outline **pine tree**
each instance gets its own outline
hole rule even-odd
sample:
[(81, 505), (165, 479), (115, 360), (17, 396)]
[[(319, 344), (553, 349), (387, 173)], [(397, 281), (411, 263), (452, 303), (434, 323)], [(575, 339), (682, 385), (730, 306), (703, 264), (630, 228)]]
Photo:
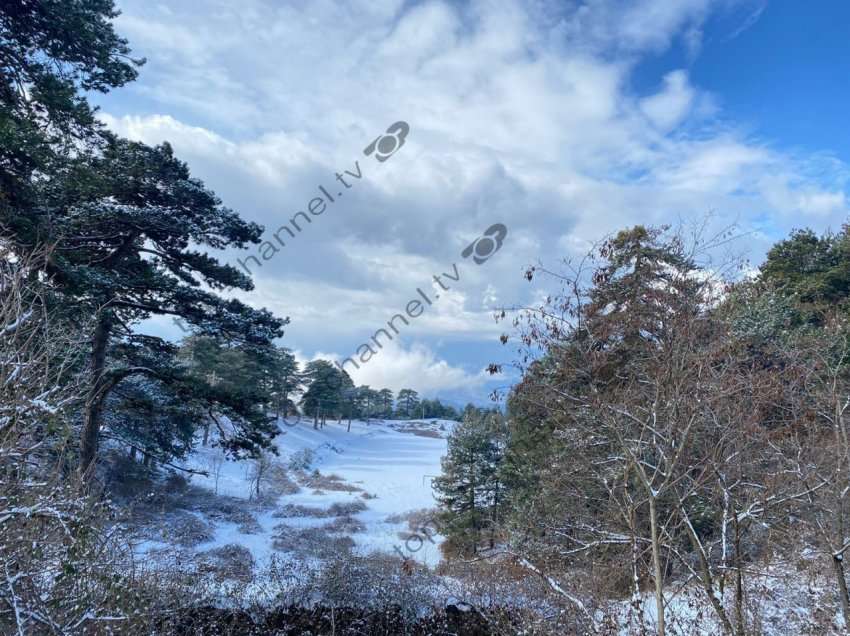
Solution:
[(377, 401), (378, 401), (380, 415), (385, 418), (391, 418), (392, 416), (394, 405), (394, 399), (393, 390), (385, 388), (378, 391)]
[(103, 129), (85, 96), (86, 91), (106, 92), (134, 80), (144, 59), (133, 59), (126, 41), (115, 34), (111, 20), (118, 15), (111, 0), (100, 0), (89, 2), (30, 2), (22, 0), (7, 0), (0, 4), (0, 193), (0, 225), (13, 234), (25, 237), (30, 244), (35, 243), (42, 219), (38, 213), (40, 188), (63, 170), (70, 155), (100, 143)]
[(347, 401), (348, 391), (354, 387), (353, 383), (347, 373), (338, 369), (331, 363), (325, 360), (314, 360), (307, 364), (304, 375), (308, 382), (308, 387), (302, 399), (302, 404), (305, 414), (314, 418), (314, 428), (325, 425), (328, 414), (337, 414), (341, 421), (344, 408)]
[(294, 396), (301, 392), (304, 382), (304, 378), (300, 370), (299, 365), (294, 356), (289, 349), (279, 348), (274, 385), (274, 390), (277, 395), (276, 407), (278, 415), (286, 419), (290, 411), (294, 406)]
[(141, 376), (129, 378), (118, 386), (109, 396), (105, 419), (109, 438), (129, 445), (133, 457), (139, 450), (148, 466), (154, 460), (166, 462), (174, 458), (182, 458), (191, 450), (196, 427), (203, 421), (205, 414), (201, 404), (195, 399), (187, 386), (181, 391), (176, 391), (156, 380)]
[[(10, 2), (0, 5), (0, 83), (0, 186), (0, 224), (19, 257), (36, 250), (44, 243), (54, 247), (40, 274), (50, 283), (51, 301), (77, 322), (91, 319), (87, 389), (80, 438), (79, 472), (87, 476), (96, 459), (105, 406), (113, 390), (131, 377), (145, 376), (163, 387), (178, 384), (174, 345), (140, 330), (145, 320), (156, 315), (182, 318), (197, 333), (216, 336), (247, 346), (262, 346), (281, 336), (285, 321), (235, 300), (224, 300), (214, 293), (227, 288), (252, 289), (249, 278), (200, 249), (244, 248), (261, 240), (262, 228), (239, 218), (198, 180), (191, 177), (187, 166), (175, 158), (168, 143), (153, 148), (117, 138), (96, 123), (84, 91), (105, 91), (134, 79), (136, 73), (125, 41), (115, 35), (109, 20), (117, 15), (110, 0), (76, 3)], [(261, 425), (234, 440), (234, 452), (269, 446), (272, 430)]]
[[(251, 280), (231, 266), (220, 264), (210, 255), (190, 248), (190, 244), (214, 248), (241, 247), (261, 239), (261, 227), (242, 221), (198, 181), (190, 178), (187, 166), (175, 158), (168, 144), (154, 148), (113, 138), (103, 153), (83, 161), (76, 176), (72, 173), (67, 184), (75, 191), (60, 202), (56, 214), (65, 218), (50, 273), (63, 297), (85, 298), (96, 318), (91, 337), (90, 379), (81, 443), (81, 470), (85, 472), (96, 456), (104, 402), (112, 389), (129, 376), (143, 374), (168, 382), (173, 348), (159, 338), (135, 333), (136, 324), (152, 315), (172, 315), (187, 321), (197, 332), (227, 339), (243, 346), (267, 346), (273, 338), (280, 336), (283, 323), (264, 310), (254, 310), (236, 300), (225, 300), (201, 288), (202, 283), (215, 290), (231, 287), (251, 290)], [(260, 431), (240, 440), (240, 445), (269, 445), (269, 431)]]
[[(180, 351), (182, 375), (177, 375), (173, 387), (190, 387), (184, 400), (197, 403), (205, 415), (203, 444), (207, 443), (210, 425), (215, 425), (219, 433), (218, 443), (236, 455), (247, 455), (256, 458), (263, 449), (271, 446), (263, 441), (269, 440), (277, 434), (277, 429), (268, 413), (269, 406), (274, 404), (274, 394), (280, 350), (270, 345), (261, 347), (257, 346), (235, 345), (222, 340), (206, 336), (193, 336), (185, 340)], [(226, 417), (229, 422), (227, 429), (222, 425), (221, 417)]]
[(794, 231), (789, 238), (779, 242), (771, 248), (764, 263), (760, 269), (760, 281), (769, 284), (782, 295), (797, 304), (796, 322), (821, 324), (836, 306), (846, 307), (850, 294), (850, 226), (845, 225), (839, 234), (828, 233), (818, 237), (811, 229)]
[(504, 487), (501, 480), (500, 468), (507, 442), (507, 432), (504, 419), (500, 414), (478, 412), (472, 414), (456, 427), (449, 437), (447, 453), (442, 462), (442, 475), (433, 481), (441, 509), (440, 519), (441, 531), (447, 538), (450, 546), (462, 554), (475, 554), (486, 534), (490, 546), (494, 546), (504, 495)]
[(409, 389), (401, 389), (398, 394), (397, 399), (397, 406), (399, 414), (408, 419), (414, 417), (420, 402), (418, 394), (415, 390)]
[(357, 401), (359, 416), (368, 419), (373, 417), (380, 411), (380, 403), (379, 392), (370, 388), (368, 385), (358, 387)]

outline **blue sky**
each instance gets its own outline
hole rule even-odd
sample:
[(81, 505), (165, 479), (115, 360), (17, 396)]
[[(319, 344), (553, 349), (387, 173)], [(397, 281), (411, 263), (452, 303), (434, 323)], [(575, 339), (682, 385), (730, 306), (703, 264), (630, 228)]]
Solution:
[(847, 41), (850, 24), (850, 3), (833, 0), (811, 4), (780, 0), (743, 6), (731, 11), (723, 11), (708, 21), (699, 55), (691, 56), (681, 41), (660, 55), (648, 57), (637, 69), (636, 90), (651, 90), (659, 75), (676, 68), (687, 67), (693, 83), (714, 94), (725, 118), (782, 148), (804, 152), (829, 152), (846, 163), (850, 160), (850, 135), (842, 134), (847, 125), (850, 90), (850, 46)]
[[(699, 222), (709, 211), (717, 228), (733, 221), (746, 236), (739, 247), (757, 263), (771, 243), (795, 227), (836, 228), (847, 219), (850, 148), (845, 128), (850, 60), (845, 42), (850, 8), (841, 2), (802, 3), (753, 0), (646, 0), (407, 2), (402, 0), (285, 2), (268, 0), (155, 2), (121, 0), (117, 28), (148, 61), (135, 84), (97, 99), (105, 122), (119, 133), (151, 143), (166, 140), (226, 202), (272, 234), (315, 196), (318, 186), (339, 186), (333, 175), (345, 169), (363, 174), (328, 210), (256, 271), (257, 290), (244, 300), (292, 318), (284, 341), (303, 359), (348, 357), (422, 290), (438, 292), (431, 276), (458, 266), (459, 280), (354, 375), (356, 382), (396, 389), (406, 386), (456, 401), (481, 400), (511, 378), (491, 378), (482, 371), (489, 362), (509, 362), (513, 353), (497, 343), (504, 328), (491, 318), (499, 306), (534, 303), (552, 289), (527, 283), (521, 275), (528, 264), (579, 256), (604, 235), (634, 223)], [(361, 153), (367, 144), (398, 119), (410, 123), (409, 137), (397, 154), (382, 164)], [(509, 227), (503, 249), (480, 267), (459, 254), (493, 222)], [(159, 332), (178, 337), (175, 327), (161, 322)], [(225, 253), (222, 258), (234, 264), (246, 255)]]

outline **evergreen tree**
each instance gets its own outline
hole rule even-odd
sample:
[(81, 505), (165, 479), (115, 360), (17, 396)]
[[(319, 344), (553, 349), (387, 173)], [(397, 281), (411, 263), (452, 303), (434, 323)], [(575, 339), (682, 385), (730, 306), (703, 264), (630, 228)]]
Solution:
[[(140, 325), (153, 315), (181, 317), (198, 333), (220, 337), (245, 346), (265, 346), (281, 334), (285, 321), (214, 293), (227, 288), (252, 289), (249, 278), (200, 249), (243, 248), (261, 240), (262, 228), (237, 217), (174, 156), (168, 143), (153, 148), (114, 137), (97, 124), (83, 92), (91, 90), (104, 91), (134, 79), (136, 73), (125, 41), (116, 36), (109, 21), (117, 15), (110, 0), (67, 3), (11, 1), (0, 6), (0, 62), (3, 72), (0, 93), (0, 186), (0, 222), (9, 243), (21, 257), (47, 243), (54, 248), (41, 273), (50, 284), (51, 300), (77, 322), (91, 318), (87, 388), (80, 437), (80, 473), (88, 474), (96, 458), (105, 407), (113, 390), (131, 377), (144, 376), (176, 391), (181, 379), (174, 360), (178, 348), (156, 336), (140, 334)], [(270, 445), (271, 429), (261, 425), (255, 429), (244, 428), (232, 439), (234, 452), (251, 451)]]
[(799, 322), (822, 324), (825, 316), (838, 305), (845, 309), (850, 293), (850, 226), (845, 225), (839, 235), (829, 233), (819, 236), (810, 230), (800, 230), (793, 232), (789, 238), (778, 243), (771, 248), (760, 270), (760, 280), (768, 283), (784, 296), (798, 304)]
[(63, 169), (70, 154), (98, 144), (103, 127), (95, 118), (95, 113), (83, 94), (88, 91), (106, 92), (136, 79), (136, 67), (145, 61), (131, 59), (127, 41), (115, 35), (111, 20), (118, 15), (111, 0), (91, 0), (84, 2), (34, 2), (26, 0), (7, 0), (0, 4), (0, 193), (0, 225), (16, 235), (24, 235), (30, 243), (36, 242), (39, 222), (34, 212), (39, 204), (39, 188)]
[(401, 389), (398, 394), (397, 399), (397, 406), (399, 414), (408, 419), (415, 417), (417, 409), (420, 403), (418, 394), (415, 390), (409, 389)]
[[(179, 379), (192, 390), (187, 400), (197, 402), (205, 416), (203, 425), (204, 431), (203, 444), (207, 443), (210, 425), (214, 425), (219, 433), (218, 444), (232, 451), (238, 451), (256, 458), (261, 450), (270, 446), (261, 440), (270, 440), (278, 433), (267, 408), (274, 403), (274, 386), (272, 382), (276, 377), (279, 349), (269, 345), (264, 347), (237, 345), (207, 336), (194, 336), (186, 339), (181, 347), (180, 356), (185, 374)], [(229, 424), (226, 428), (222, 423), (222, 416), (226, 416)], [(251, 441), (251, 436), (260, 437), (256, 443)]]
[(338, 369), (331, 363), (325, 360), (315, 360), (307, 364), (304, 375), (308, 382), (308, 387), (302, 399), (302, 404), (305, 414), (314, 418), (314, 429), (325, 424), (328, 414), (337, 414), (341, 420), (344, 405), (349, 401), (343, 397), (348, 395), (347, 391), (353, 387), (353, 383), (347, 373)]
[(441, 531), (446, 537), (450, 547), (463, 554), (475, 554), (486, 535), (490, 547), (494, 546), (504, 495), (504, 489), (501, 479), (500, 468), (507, 442), (507, 431), (503, 417), (496, 413), (484, 413), (478, 412), (464, 419), (449, 436), (447, 453), (442, 462), (442, 475), (433, 481), (441, 509), (440, 517)]
[(378, 405), (378, 413), (385, 418), (391, 418), (392, 416), (394, 405), (394, 395), (392, 390), (385, 388), (378, 391), (377, 401)]
[(172, 387), (165, 386), (157, 380), (141, 376), (128, 378), (111, 393), (108, 401), (105, 420), (108, 437), (128, 445), (134, 458), (139, 450), (148, 466), (154, 460), (165, 462), (173, 458), (182, 458), (191, 450), (196, 429), (205, 416), (202, 406), (193, 396), (187, 385), (182, 391), (174, 391)]
[(423, 399), (420, 405), (423, 418), (430, 419), (434, 418), (445, 419), (458, 419), (458, 413), (454, 408), (448, 405), (443, 405), (438, 398), (431, 400), (427, 399)]
[(270, 352), (270, 358), (266, 367), (267, 375), (266, 383), (272, 407), (277, 417), (287, 418), (289, 414), (295, 407), (294, 397), (300, 392), (304, 382), (298, 363), (289, 349), (282, 347), (274, 347)]
[(379, 392), (370, 388), (371, 387), (365, 385), (358, 388), (358, 401), (360, 417), (368, 419), (373, 417), (380, 412), (380, 403)]
[[(187, 167), (175, 158), (168, 144), (153, 148), (113, 138), (103, 153), (84, 162), (76, 176), (72, 173), (68, 183), (72, 191), (55, 210), (64, 220), (50, 273), (63, 297), (85, 298), (96, 318), (90, 341), (91, 350), (90, 377), (81, 442), (81, 470), (86, 471), (96, 455), (104, 401), (112, 389), (129, 376), (143, 374), (168, 382), (173, 374), (169, 371), (173, 348), (159, 338), (135, 333), (136, 325), (152, 315), (176, 315), (189, 323), (197, 332), (229, 340), (244, 346), (268, 346), (272, 338), (282, 335), (282, 322), (264, 310), (254, 310), (236, 300), (225, 300), (201, 288), (202, 283), (215, 291), (229, 286), (249, 290), (252, 282), (234, 267), (220, 264), (210, 255), (190, 248), (190, 244), (214, 248), (239, 247), (260, 241), (261, 227), (243, 221), (198, 182), (190, 177)], [(269, 445), (268, 429), (239, 439), (240, 446)]]

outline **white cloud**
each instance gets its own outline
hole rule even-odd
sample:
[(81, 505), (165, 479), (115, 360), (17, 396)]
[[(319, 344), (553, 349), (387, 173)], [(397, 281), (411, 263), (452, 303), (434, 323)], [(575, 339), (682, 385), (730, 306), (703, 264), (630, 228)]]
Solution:
[(689, 84), (686, 71), (678, 70), (668, 73), (664, 78), (664, 89), (656, 94), (641, 100), (640, 107), (656, 128), (665, 131), (671, 130), (681, 123), (687, 115), (693, 104), (695, 92)]
[[(389, 388), (396, 392), (403, 388), (414, 388), (424, 397), (437, 396), (449, 391), (471, 395), (485, 385), (489, 377), (483, 369), (477, 373), (470, 373), (459, 367), (453, 366), (445, 360), (438, 357), (428, 346), (421, 343), (414, 343), (407, 349), (394, 342), (390, 342), (378, 351), (377, 355), (358, 369), (348, 363), (344, 367), (357, 385), (366, 385), (376, 388)], [(313, 359), (323, 359), (338, 363), (347, 357), (340, 354), (317, 352)], [(302, 363), (306, 363), (303, 354), (299, 353)]]
[[(494, 303), (527, 304), (536, 292), (521, 277), (526, 265), (541, 259), (553, 266), (562, 256), (577, 255), (605, 234), (633, 223), (662, 223), (715, 210), (718, 226), (737, 219), (743, 231), (762, 230), (750, 244), (756, 254), (794, 225), (837, 226), (850, 211), (846, 197), (847, 167), (835, 161), (786, 153), (725, 121), (709, 95), (682, 69), (658, 77), (656, 93), (636, 96), (631, 88), (635, 64), (681, 37), (696, 55), (706, 19), (719, 9), (752, 4), (751, 0), (639, 0), (597, 0), (570, 3), (475, 0), (469, 3), (380, 1), (365, 3), (319, 0), (310, 3), (214, 0), (201, 12), (190, 2), (174, 2), (167, 8), (140, 0), (122, 0), (118, 29), (129, 37), (136, 53), (151, 58), (137, 82), (124, 91), (137, 99), (105, 103), (105, 122), (120, 133), (154, 144), (168, 138), (180, 156), (234, 209), (273, 232), (316, 195), (318, 185), (334, 183), (334, 173), (360, 164), (364, 175), (351, 190), (259, 270), (252, 302), (293, 318), (285, 342), (305, 350), (352, 350), (367, 338), (437, 274), (458, 263), (462, 278), (402, 335), (402, 343), (492, 342), (498, 332), (489, 313)], [(481, 267), (460, 259), (461, 249), (493, 222), (503, 222), (510, 230), (501, 252)], [(362, 155), (363, 147), (399, 118), (410, 122), (411, 134), (399, 153), (382, 165)], [(397, 366), (413, 374), (394, 381), (416, 385), (411, 359), (440, 368), (423, 350), (408, 348), (396, 352)]]

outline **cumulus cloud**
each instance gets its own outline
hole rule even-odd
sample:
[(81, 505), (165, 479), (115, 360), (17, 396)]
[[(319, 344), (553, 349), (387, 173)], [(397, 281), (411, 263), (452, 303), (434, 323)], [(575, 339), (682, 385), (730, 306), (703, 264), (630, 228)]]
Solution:
[[(307, 351), (351, 351), (437, 275), (458, 263), (462, 278), (402, 335), (396, 354), (398, 383), (419, 387), (428, 378), (408, 364), (414, 359), (439, 370), (441, 361), (427, 357), (438, 342), (480, 343), (474, 358), (484, 367), (497, 333), (490, 314), (495, 303), (526, 304), (535, 296), (521, 275), (526, 265), (578, 253), (609, 232), (633, 223), (661, 223), (714, 211), (719, 226), (736, 219), (750, 236), (754, 257), (794, 225), (835, 226), (847, 216), (847, 168), (838, 162), (786, 153), (725, 121), (716, 100), (681, 69), (661, 73), (649, 94), (634, 94), (631, 81), (637, 63), (681, 40), (697, 54), (707, 18), (734, 7), (748, 20), (757, 18), (753, 0), (527, 2), (475, 0), (469, 3), (387, 0), (365, 3), (319, 0), (310, 3), (213, 0), (202, 13), (190, 2), (163, 4), (124, 0), (117, 28), (129, 37), (136, 52), (152, 60), (122, 101), (104, 101), (104, 121), (119, 133), (154, 144), (168, 138), (182, 158), (231, 206), (272, 233), (315, 197), (319, 186), (339, 186), (334, 174), (357, 167), (363, 177), (272, 258), (253, 268), (258, 288), (249, 301), (292, 317), (286, 342)], [(480, 267), (460, 257), (462, 249), (496, 221), (510, 228), (503, 250)], [(363, 147), (400, 118), (411, 124), (406, 146), (384, 164), (362, 155)], [(245, 255), (225, 255), (234, 264)]]
[[(404, 388), (415, 388), (422, 397), (444, 396), (448, 393), (457, 398), (465, 396), (467, 399), (478, 394), (490, 378), (484, 370), (472, 373), (459, 366), (454, 366), (439, 357), (424, 343), (414, 343), (407, 349), (394, 341), (380, 349), (378, 355), (358, 369), (349, 363), (344, 366), (356, 385), (365, 385), (375, 388), (389, 388), (396, 392)], [(312, 359), (323, 359), (338, 363), (344, 360), (345, 356), (333, 353), (317, 352)], [(304, 364), (308, 361), (300, 351), (298, 356)]]
[(664, 87), (662, 91), (641, 100), (640, 107), (656, 128), (665, 131), (671, 130), (684, 120), (693, 104), (695, 92), (689, 84), (686, 71), (681, 70), (669, 72), (664, 78)]

